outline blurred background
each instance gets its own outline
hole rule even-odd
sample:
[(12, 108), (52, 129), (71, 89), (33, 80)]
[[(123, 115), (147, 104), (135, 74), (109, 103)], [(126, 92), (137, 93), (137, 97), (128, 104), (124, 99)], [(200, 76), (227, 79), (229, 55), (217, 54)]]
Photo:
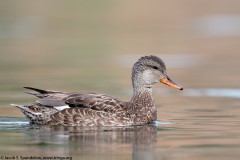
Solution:
[[(90, 0), (86, 1), (78, 0), (65, 1), (61, 0), (42, 1), (24, 0), (0, 0), (0, 7), (0, 145), (1, 155), (60, 156), (72, 156), (76, 159), (126, 159), (171, 159), (208, 160), (213, 159), (224, 160), (239, 159), (240, 138), (239, 134), (240, 114), (240, 71), (240, 0), (182, 0), (160, 1), (96, 0)], [(141, 126), (143, 131), (129, 132), (82, 131), (78, 132), (65, 132), (61, 133), (50, 130), (33, 129), (29, 126), (23, 126), (26, 122), (22, 112), (8, 104), (14, 103), (19, 104), (29, 104), (37, 99), (33, 96), (24, 94), (23, 86), (30, 86), (38, 88), (73, 92), (74, 91), (105, 93), (124, 100), (129, 100), (132, 94), (131, 77), (131, 67), (142, 56), (151, 54), (159, 56), (166, 62), (168, 74), (175, 81), (184, 86), (184, 90), (180, 92), (162, 84), (157, 84), (154, 88), (154, 96), (158, 109), (158, 121), (166, 122), (165, 125), (155, 126)]]
[[(131, 94), (131, 68), (133, 64), (139, 57), (150, 54), (157, 55), (166, 62), (169, 74), (173, 80), (182, 84), (186, 88), (220, 88), (235, 89), (240, 87), (239, 63), (240, 53), (240, 0), (194, 0), (150, 1), (129, 1), (125, 0), (117, 1), (106, 0), (96, 1), (92, 0), (86, 1), (75, 0), (71, 1), (33, 1), (29, 0), (15, 1), (0, 1), (0, 97), (1, 115), (23, 116), (18, 110), (8, 106), (12, 103), (29, 103), (36, 98), (24, 94), (23, 86), (29, 86), (46, 89), (69, 91), (92, 91), (109, 94), (127, 100)], [(159, 84), (156, 88), (166, 90), (166, 92), (176, 92), (171, 89)]]

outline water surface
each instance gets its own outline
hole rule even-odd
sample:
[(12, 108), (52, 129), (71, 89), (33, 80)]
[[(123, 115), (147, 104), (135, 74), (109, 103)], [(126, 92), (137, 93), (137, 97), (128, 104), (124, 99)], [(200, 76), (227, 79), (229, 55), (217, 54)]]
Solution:
[[(33, 126), (28, 124), (25, 118), (3, 117), (0, 118), (0, 137), (1, 151), (2, 155), (6, 155), (31, 156), (37, 156), (42, 157), (46, 156), (73, 157), (73, 159), (99, 159), (190, 159), (235, 159), (240, 156), (239, 150), (240, 148), (240, 129), (239, 124), (240, 110), (237, 104), (238, 100), (226, 98), (210, 97), (183, 97), (174, 95), (176, 103), (180, 103), (177, 109), (167, 108), (167, 104), (170, 100), (165, 101), (166, 104), (158, 108), (161, 121), (157, 121), (150, 125), (131, 127), (60, 127)], [(231, 100), (231, 105), (228, 104)]]

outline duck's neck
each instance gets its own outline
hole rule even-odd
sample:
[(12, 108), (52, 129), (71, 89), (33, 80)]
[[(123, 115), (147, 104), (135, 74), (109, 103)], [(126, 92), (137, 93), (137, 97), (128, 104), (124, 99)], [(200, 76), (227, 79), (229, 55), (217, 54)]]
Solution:
[(138, 106), (147, 107), (153, 107), (154, 105), (154, 101), (152, 95), (152, 85), (142, 85), (140, 86), (134, 86), (133, 96), (132, 97), (131, 102), (140, 105)]
[(145, 93), (152, 96), (152, 85), (148, 85), (134, 86), (133, 84), (133, 97), (134, 95), (138, 95), (144, 93)]
[(133, 68), (132, 77), (133, 95), (131, 101), (131, 102), (135, 104), (138, 104), (138, 106), (147, 107), (154, 106), (154, 103), (152, 95), (152, 85), (153, 85), (148, 79), (148, 72), (145, 72), (138, 69), (142, 69), (139, 67), (140, 68), (136, 68), (137, 64), (135, 64)]

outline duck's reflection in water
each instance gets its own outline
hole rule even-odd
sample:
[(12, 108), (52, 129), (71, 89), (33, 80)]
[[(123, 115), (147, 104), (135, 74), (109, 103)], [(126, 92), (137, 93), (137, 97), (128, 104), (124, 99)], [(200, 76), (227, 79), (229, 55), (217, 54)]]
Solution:
[(132, 154), (132, 159), (150, 159), (148, 160), (154, 159), (154, 146), (157, 140), (156, 136), (157, 130), (157, 126), (145, 125), (144, 126), (124, 127), (69, 127), (57, 126), (53, 127), (41, 126), (31, 126), (27, 132), (31, 136), (27, 135), (32, 143), (39, 143), (52, 146), (58, 143), (59, 147), (57, 152), (62, 153), (69, 155), (77, 156), (85, 154), (87, 158), (89, 153), (90, 158), (96, 158), (101, 160), (101, 156), (98, 157), (99, 153), (104, 158), (110, 158), (119, 159), (130, 156)]

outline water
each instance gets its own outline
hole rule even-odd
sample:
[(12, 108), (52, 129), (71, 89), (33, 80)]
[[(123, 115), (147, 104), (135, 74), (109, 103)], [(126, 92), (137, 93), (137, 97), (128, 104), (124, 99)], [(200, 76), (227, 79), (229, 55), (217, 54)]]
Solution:
[(180, 105), (171, 106), (167, 106), (171, 99), (166, 98), (165, 104), (158, 108), (159, 113), (158, 120), (149, 125), (130, 127), (47, 127), (35, 126), (29, 125), (25, 118), (4, 117), (0, 117), (0, 137), (1, 154), (9, 156), (11, 155), (20, 156), (52, 157), (56, 156), (63, 157), (71, 157), (74, 159), (147, 159), (203, 159), (237, 159), (240, 155), (239, 151), (240, 147), (240, 129), (239, 124), (240, 110), (238, 106), (238, 100), (234, 96), (231, 100), (228, 95), (223, 98), (220, 91), (221, 98), (217, 97), (209, 97), (205, 96), (197, 97), (193, 93), (193, 97), (172, 95), (170, 91), (165, 97), (170, 94), (175, 97), (175, 103)]

